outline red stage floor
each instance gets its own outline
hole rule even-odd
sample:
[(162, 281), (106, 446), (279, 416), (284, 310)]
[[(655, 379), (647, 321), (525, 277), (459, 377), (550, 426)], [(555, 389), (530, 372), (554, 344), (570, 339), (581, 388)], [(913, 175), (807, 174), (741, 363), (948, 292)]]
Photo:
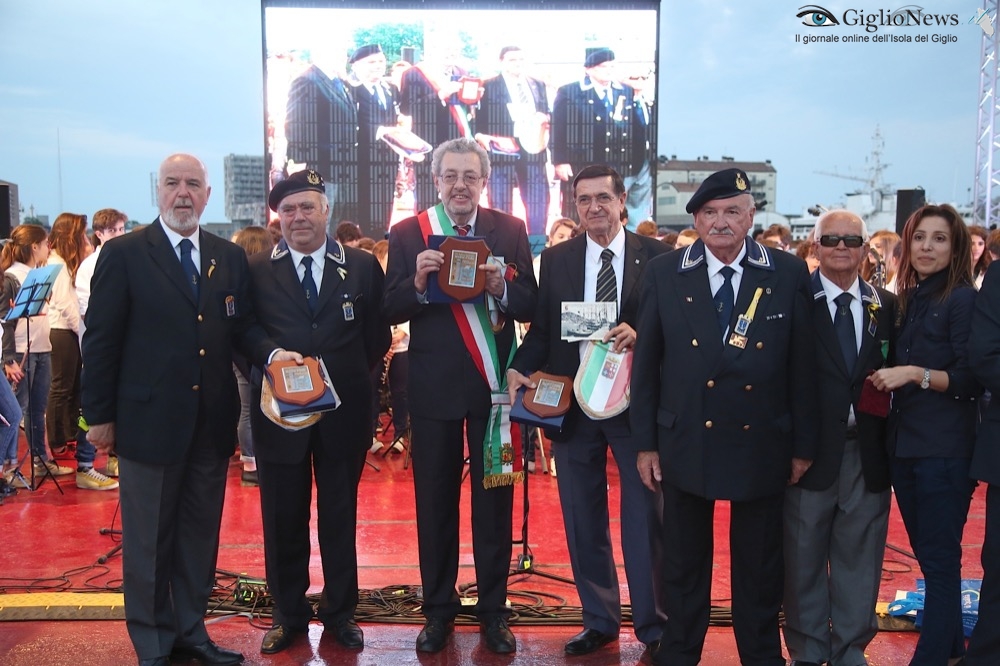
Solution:
[[(511, 602), (539, 606), (535, 612), (566, 617), (559, 626), (540, 626), (525, 620), (511, 622), (519, 647), (514, 657), (495, 656), (480, 645), (476, 626), (460, 626), (451, 645), (439, 655), (420, 655), (413, 649), (418, 626), (399, 619), (360, 622), (366, 636), (365, 650), (351, 653), (323, 634), (321, 625), (313, 624), (308, 640), (277, 656), (264, 657), (258, 647), (269, 620), (239, 615), (210, 618), (210, 633), (221, 645), (242, 650), (249, 664), (565, 664), (593, 665), (647, 663), (642, 644), (624, 626), (619, 643), (587, 657), (564, 657), (562, 644), (580, 629), (578, 611), (550, 607), (578, 605), (575, 587), (541, 577), (517, 575), (511, 580)], [(114, 545), (111, 537), (99, 534), (99, 528), (111, 527), (116, 516), (117, 492), (79, 491), (70, 476), (61, 478), (64, 495), (48, 480), (36, 493), (21, 491), (0, 507), (0, 527), (5, 545), (0, 551), (0, 592), (106, 590), (120, 584), (120, 556), (98, 566), (97, 559)], [(419, 585), (411, 470), (404, 470), (402, 456), (392, 455), (387, 459), (370, 457), (382, 470), (365, 469), (360, 489), (359, 534), (360, 583), (363, 589)], [(136, 662), (122, 621), (114, 620), (30, 620), (0, 624), (0, 663), (12, 666), (67, 665), (116, 665)], [(230, 469), (218, 568), (260, 578), (264, 574), (258, 489), (240, 483), (240, 464), (234, 461)], [(539, 571), (571, 577), (554, 477), (539, 473), (530, 475), (529, 544)], [(905, 632), (881, 632), (868, 649), (872, 666), (907, 664), (917, 635)], [(984, 525), (984, 489), (976, 492), (965, 533), (964, 578), (981, 578), (980, 554)], [(713, 599), (721, 607), (729, 604), (728, 505), (719, 502), (716, 521), (717, 545)], [(897, 589), (915, 589), (916, 562), (887, 548), (880, 599), (890, 601)], [(731, 628), (713, 627), (709, 632), (702, 664), (723, 666), (739, 663)], [(467, 495), (464, 502), (460, 583), (473, 581)], [(890, 544), (909, 551), (903, 526), (894, 507), (888, 536)], [(614, 462), (609, 462), (612, 504), (612, 533), (617, 542), (617, 474)], [(515, 508), (515, 538), (520, 538), (522, 504), (520, 487)], [(318, 548), (314, 538), (312, 568), (315, 582), (320, 578)], [(624, 573), (619, 565), (623, 601), (627, 600)], [(0, 593), (0, 615), (7, 604)], [(515, 543), (515, 560), (522, 547)]]

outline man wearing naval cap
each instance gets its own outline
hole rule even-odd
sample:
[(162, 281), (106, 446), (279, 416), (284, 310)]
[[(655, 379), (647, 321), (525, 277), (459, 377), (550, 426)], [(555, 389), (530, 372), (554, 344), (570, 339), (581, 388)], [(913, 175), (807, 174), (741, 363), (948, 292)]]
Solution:
[[(320, 173), (305, 169), (276, 184), (268, 198), (269, 207), (278, 214), (283, 238), (270, 254), (260, 253), (250, 258), (251, 295), (259, 322), (276, 344), (322, 360), (342, 404), (336, 410), (324, 413), (317, 423), (291, 432), (268, 420), (258, 407), (251, 414), (259, 476), (267, 583), (274, 602), (271, 630), (263, 637), (261, 653), (281, 652), (306, 632), (314, 613), (306, 595), (309, 584), (311, 490), (315, 479), (318, 528), (324, 588), (316, 615), (341, 645), (355, 650), (363, 647), (363, 633), (353, 620), (358, 598), (356, 539), (357, 489), (370, 439), (371, 405), (370, 370), (387, 351), (391, 334), (380, 313), (384, 277), (381, 267), (371, 254), (343, 246), (326, 234), (329, 205)], [(262, 385), (261, 372), (252, 374), (253, 404), (259, 404)]]
[(651, 260), (643, 276), (631, 390), (631, 421), (640, 474), (649, 489), (662, 488), (664, 500), (662, 588), (667, 619), (655, 664), (693, 664), (699, 662), (709, 621), (713, 554), (713, 514), (716, 500), (730, 500), (730, 534), (734, 631), (741, 662), (763, 666), (783, 666), (778, 618), (782, 600), (782, 536), (783, 498), (786, 485), (796, 483), (812, 462), (818, 440), (810, 282), (805, 263), (788, 253), (772, 251), (748, 238), (756, 208), (745, 171), (728, 169), (709, 175), (687, 205), (700, 239), (686, 248)]
[(556, 176), (562, 183), (562, 215), (575, 219), (577, 210), (573, 200), (572, 183), (576, 174), (587, 164), (602, 164), (613, 167), (624, 179), (628, 195), (626, 202), (630, 231), (640, 221), (649, 218), (652, 212), (650, 122), (652, 110), (630, 87), (621, 85), (614, 52), (608, 47), (588, 49), (583, 62), (585, 72), (582, 80), (569, 83), (559, 88), (554, 99), (550, 138), (550, 147)]
[(364, 234), (373, 238), (382, 238), (387, 230), (395, 199), (396, 181), (399, 169), (399, 157), (387, 144), (376, 137), (379, 127), (395, 127), (397, 123), (397, 92), (394, 86), (385, 79), (386, 58), (379, 44), (366, 44), (355, 50), (349, 60), (351, 71), (350, 83), (357, 108), (358, 130), (358, 212), (354, 221), (359, 224)]

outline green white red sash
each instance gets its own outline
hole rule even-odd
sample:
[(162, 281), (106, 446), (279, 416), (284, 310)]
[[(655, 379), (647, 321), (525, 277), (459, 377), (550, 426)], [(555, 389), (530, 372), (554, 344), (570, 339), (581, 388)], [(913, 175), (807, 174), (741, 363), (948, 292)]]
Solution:
[[(448, 103), (448, 110), (462, 137), (471, 138), (473, 135), (469, 122), (468, 115), (468, 110), (465, 104), (454, 104)], [(436, 94), (442, 89), (435, 77), (430, 76), (422, 64), (414, 66), (421, 74)]]
[[(486, 489), (514, 484), (523, 480), (523, 468), (520, 429), (510, 423), (510, 404), (495, 404), (507, 399), (506, 370), (514, 356), (516, 346), (512, 343), (506, 363), (501, 365), (498, 355), (497, 344), (485, 303), (481, 301), (476, 303), (451, 303), (450, 306), (464, 343), (482, 377), (489, 387), (494, 399), (487, 425), (483, 446), (484, 472), (483, 484)], [(434, 207), (419, 213), (417, 217), (425, 243), (430, 235), (457, 236), (442, 203)]]

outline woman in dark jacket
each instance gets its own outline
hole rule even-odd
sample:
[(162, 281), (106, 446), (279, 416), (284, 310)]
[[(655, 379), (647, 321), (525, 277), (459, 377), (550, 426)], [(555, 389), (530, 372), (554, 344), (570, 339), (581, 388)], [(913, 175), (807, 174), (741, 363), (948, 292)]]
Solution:
[(888, 426), (888, 443), (896, 501), (926, 583), (922, 630), (910, 665), (940, 666), (955, 663), (965, 653), (960, 598), (962, 535), (974, 486), (968, 473), (976, 432), (977, 398), (982, 391), (969, 368), (967, 350), (976, 291), (972, 285), (970, 233), (953, 206), (925, 205), (908, 219), (903, 232), (901, 261), (898, 276), (897, 342), (891, 367), (877, 371), (871, 378), (876, 388), (893, 393)]

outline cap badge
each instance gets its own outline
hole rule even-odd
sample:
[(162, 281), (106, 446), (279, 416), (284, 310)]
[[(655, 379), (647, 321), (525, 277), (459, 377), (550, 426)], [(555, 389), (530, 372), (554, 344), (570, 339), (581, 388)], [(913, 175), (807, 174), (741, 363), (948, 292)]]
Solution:
[(320, 182), (320, 176), (314, 171), (309, 171), (307, 178), (308, 183), (312, 185), (318, 185)]
[(738, 190), (743, 191), (747, 189), (747, 185), (741, 174), (737, 173), (736, 175), (735, 186)]

